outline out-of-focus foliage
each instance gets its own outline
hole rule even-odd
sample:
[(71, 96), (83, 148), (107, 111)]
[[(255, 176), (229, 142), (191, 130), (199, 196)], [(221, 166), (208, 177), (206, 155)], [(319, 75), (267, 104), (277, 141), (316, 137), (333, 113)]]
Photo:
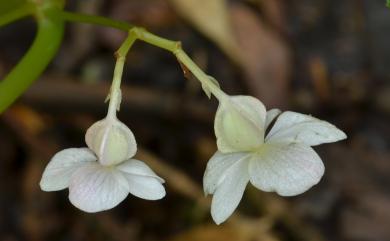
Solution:
[(181, 16), (189, 21), (195, 26), (204, 34), (217, 44), (228, 56), (238, 63), (241, 61), (239, 47), (234, 35), (231, 23), (228, 4), (226, 0), (169, 0)]
[(35, 38), (31, 46), (24, 55), (7, 74), (0, 83), (0, 94), (1, 98), (0, 107), (0, 113), (7, 109), (16, 99), (26, 91), (31, 84), (35, 81), (51, 62), (60, 46), (61, 45), (65, 26), (64, 20), (58, 17), (58, 11), (61, 11), (64, 5), (64, 1), (60, 0), (46, 0), (34, 5), (35, 3), (20, 5), (5, 15), (0, 24), (0, 26), (30, 15), (34, 15), (36, 20), (37, 30)]
[(20, 6), (27, 1), (25, 0), (13, 0), (9, 1), (7, 0), (4, 0), (0, 1), (0, 15), (4, 14), (15, 9)]

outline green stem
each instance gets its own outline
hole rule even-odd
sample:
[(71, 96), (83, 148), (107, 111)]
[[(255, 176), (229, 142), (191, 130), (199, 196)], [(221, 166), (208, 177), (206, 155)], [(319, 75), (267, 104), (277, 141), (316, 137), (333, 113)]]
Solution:
[(150, 44), (169, 51), (174, 54), (181, 63), (203, 84), (209, 87), (210, 91), (215, 97), (221, 101), (227, 98), (227, 95), (212, 81), (208, 75), (203, 72), (198, 66), (185, 52), (182, 48), (180, 41), (174, 41), (163, 38), (153, 34), (142, 28), (133, 27), (129, 34), (134, 34), (137, 38), (137, 39), (141, 40)]
[(4, 26), (11, 23), (15, 21), (23, 18), (28, 16), (32, 14), (34, 10), (34, 5), (31, 4), (31, 3), (27, 3), (20, 7), (19, 7), (16, 9), (1, 16), (0, 17), (0, 27)]
[[(38, 28), (36, 36), (32, 45), (22, 59), (0, 83), (0, 113), (4, 111), (7, 107), (15, 101), (17, 97), (21, 95), (39, 76), (44, 70), (50, 62), (56, 53), (62, 40), (64, 29), (64, 22), (60, 19), (52, 17), (47, 17), (45, 18), (40, 18), (38, 22)], [(52, 9), (48, 9), (44, 11), (49, 13)]]
[(204, 71), (200, 69), (198, 65), (196, 65), (188, 55), (180, 48), (178, 48), (174, 53), (179, 61), (190, 70), (193, 75), (203, 84), (204, 84), (209, 87), (210, 91), (218, 100), (222, 101), (228, 98), (227, 94), (220, 89), (212, 80), (211, 82), (210, 76), (204, 73)]
[[(62, 40), (64, 28), (64, 20), (73, 22), (94, 24), (113, 28), (125, 31), (129, 31), (129, 36), (122, 47), (117, 52), (120, 57), (118, 57), (114, 75), (109, 112), (115, 114), (120, 102), (120, 85), (124, 62), (126, 53), (133, 43), (138, 39), (173, 53), (182, 64), (204, 85), (208, 86), (212, 94), (220, 100), (228, 98), (227, 96), (188, 56), (182, 49), (180, 42), (170, 40), (160, 37), (149, 32), (144, 29), (135, 27), (125, 22), (113, 20), (105, 17), (72, 13), (61, 10), (63, 4), (52, 5), (48, 1), (49, 5), (44, 5), (44, 10), (36, 9), (35, 15), (38, 20), (38, 31), (35, 39), (31, 47), (22, 59), (0, 84), (0, 113), (6, 109), (15, 99), (23, 93), (36, 78), (38, 78), (54, 56)], [(0, 23), (6, 24), (29, 14), (31, 10), (26, 6), (7, 15), (0, 19)], [(62, 1), (58, 0), (59, 4)]]
[(131, 34), (130, 33), (116, 53), (116, 62), (115, 66), (113, 79), (112, 83), (109, 97), (110, 99), (108, 112), (107, 117), (110, 118), (115, 118), (116, 116), (116, 111), (119, 110), (121, 99), (121, 92), (120, 88), (121, 82), (126, 56), (129, 50), (136, 40), (135, 36)]
[(113, 28), (124, 31), (128, 31), (134, 26), (126, 22), (114, 20), (105, 17), (92, 15), (81, 14), (64, 11), (61, 11), (58, 15), (59, 17), (63, 19), (71, 22), (84, 23), (98, 25)]
[(76, 13), (72, 13), (63, 11), (60, 15), (62, 17), (66, 20), (76, 22), (81, 22), (100, 25), (115, 28), (120, 30), (129, 31), (129, 36), (133, 35), (134, 41), (138, 39), (150, 44), (164, 49), (173, 53), (182, 64), (203, 84), (209, 87), (210, 90), (213, 95), (220, 100), (226, 99), (227, 95), (216, 85), (211, 81), (209, 76), (202, 71), (188, 56), (183, 50), (180, 42), (167, 39), (158, 36), (153, 34), (142, 28), (132, 26), (124, 22), (118, 21), (103, 17), (97, 16), (80, 14)]
[(181, 48), (181, 43), (178, 41), (174, 41), (166, 39), (151, 33), (146, 30), (147, 29), (134, 27), (131, 31), (137, 38), (138, 39), (155, 46), (166, 50), (171, 52), (175, 54), (176, 51)]

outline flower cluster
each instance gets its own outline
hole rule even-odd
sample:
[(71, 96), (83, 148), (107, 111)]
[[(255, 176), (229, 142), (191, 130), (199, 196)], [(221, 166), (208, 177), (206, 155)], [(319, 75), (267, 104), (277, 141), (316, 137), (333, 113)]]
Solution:
[[(321, 159), (311, 146), (338, 141), (346, 138), (346, 134), (331, 124), (308, 115), (288, 111), (283, 113), (277, 109), (266, 110), (260, 100), (250, 96), (230, 96), (223, 92), (215, 79), (203, 73), (181, 49), (174, 50), (176, 56), (199, 80), (207, 96), (214, 95), (220, 102), (215, 118), (214, 126), (218, 149), (208, 162), (203, 180), (204, 192), (212, 195), (211, 216), (217, 224), (224, 222), (236, 209), (249, 182), (262, 191), (275, 192), (283, 196), (293, 196), (303, 193), (319, 182), (324, 172), (324, 166)], [(44, 171), (40, 185), (43, 191), (56, 191), (69, 188), (69, 199), (73, 205), (86, 212), (97, 212), (113, 208), (126, 198), (129, 193), (141, 198), (151, 200), (161, 199), (165, 196), (164, 181), (151, 170), (145, 163), (132, 158), (136, 153), (137, 145), (133, 134), (128, 127), (118, 120), (116, 116), (121, 101), (120, 82), (126, 53), (136, 39), (131, 33), (118, 51), (117, 62), (114, 73), (114, 78), (109, 97), (110, 101), (107, 117), (91, 126), (88, 130), (85, 138), (88, 148), (71, 148), (58, 152), (52, 159)]]

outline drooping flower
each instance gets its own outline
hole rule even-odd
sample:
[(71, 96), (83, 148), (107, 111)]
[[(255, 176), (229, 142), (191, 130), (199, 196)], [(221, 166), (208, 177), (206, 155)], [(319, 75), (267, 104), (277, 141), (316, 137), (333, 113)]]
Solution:
[(69, 188), (69, 200), (76, 207), (87, 212), (98, 212), (113, 208), (125, 199), (129, 193), (141, 198), (149, 200), (157, 200), (165, 197), (165, 190), (162, 184), (164, 180), (158, 176), (143, 162), (132, 158), (137, 150), (137, 145), (133, 134), (129, 128), (117, 119), (116, 112), (119, 111), (122, 97), (120, 87), (124, 64), (126, 55), (135, 40), (134, 35), (130, 34), (126, 39), (116, 53), (116, 61), (113, 79), (109, 94), (106, 99), (109, 103), (108, 110), (106, 118), (93, 124), (87, 131), (85, 138), (88, 148), (70, 148), (59, 152), (51, 159), (44, 172), (40, 184), (42, 191), (56, 191)]
[(72, 204), (78, 208), (86, 212), (97, 212), (107, 210), (113, 208), (125, 199), (129, 193), (140, 198), (151, 200), (157, 200), (165, 197), (165, 190), (162, 184), (165, 181), (158, 176), (143, 162), (132, 158), (136, 154), (137, 146), (134, 136), (129, 128), (121, 122), (114, 116), (110, 116), (97, 122), (88, 129), (86, 135), (86, 142), (89, 148), (71, 148), (60, 151), (51, 159), (44, 172), (40, 183), (41, 189), (45, 191), (57, 191), (69, 188), (69, 199)]
[[(324, 166), (321, 159), (311, 147), (316, 145), (338, 141), (346, 138), (346, 134), (331, 124), (308, 115), (287, 111), (282, 113), (277, 109), (273, 109), (267, 112), (264, 106), (258, 99), (248, 96), (230, 96), (219, 99), (220, 103), (216, 114), (214, 126), (217, 139), (218, 150), (208, 162), (203, 181), (205, 194), (213, 194), (211, 210), (212, 217), (217, 224), (224, 222), (234, 211), (237, 207), (249, 182), (260, 190), (268, 192), (275, 192), (283, 196), (293, 196), (303, 193), (319, 182), (324, 172)], [(274, 121), (271, 130), (265, 135), (267, 130)]]

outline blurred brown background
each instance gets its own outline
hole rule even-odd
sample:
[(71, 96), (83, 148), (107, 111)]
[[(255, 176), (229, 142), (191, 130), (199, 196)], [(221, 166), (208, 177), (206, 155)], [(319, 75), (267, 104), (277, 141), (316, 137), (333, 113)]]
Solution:
[[(39, 181), (44, 168), (54, 153), (64, 148), (85, 146), (84, 133), (93, 122), (104, 117), (107, 105), (103, 103), (109, 88), (114, 64), (113, 53), (119, 46), (125, 35), (117, 30), (79, 24), (69, 24), (61, 50), (46, 72), (13, 106), (0, 116), (0, 240), (47, 240), (188, 241), (385, 241), (390, 240), (390, 117), (390, 9), (385, 8), (385, 0), (234, 0), (68, 0), (67, 9), (87, 13), (98, 14), (131, 22), (167, 38), (182, 41), (184, 48), (201, 67), (218, 80), (228, 94), (248, 94), (258, 97), (270, 108), (278, 107), (310, 114), (333, 123), (349, 135), (348, 141), (316, 147), (326, 166), (326, 172), (320, 184), (299, 197), (285, 198), (248, 188), (236, 213), (222, 226), (213, 225), (208, 209), (209, 199), (204, 198), (201, 187), (206, 162), (216, 149), (213, 127), (213, 118), (217, 104), (216, 100), (208, 101), (195, 79), (185, 79), (178, 63), (172, 54), (140, 42), (135, 45), (128, 56), (123, 82), (123, 100), (119, 118), (133, 130), (140, 147), (138, 157), (148, 163), (166, 182), (167, 195), (163, 200), (154, 202), (139, 199), (131, 195), (115, 209), (97, 214), (86, 214), (73, 207), (67, 199), (67, 191), (44, 193), (39, 188)], [(0, 29), (0, 77), (4, 76), (17, 62), (31, 43), (35, 30), (34, 21), (26, 19)]]

